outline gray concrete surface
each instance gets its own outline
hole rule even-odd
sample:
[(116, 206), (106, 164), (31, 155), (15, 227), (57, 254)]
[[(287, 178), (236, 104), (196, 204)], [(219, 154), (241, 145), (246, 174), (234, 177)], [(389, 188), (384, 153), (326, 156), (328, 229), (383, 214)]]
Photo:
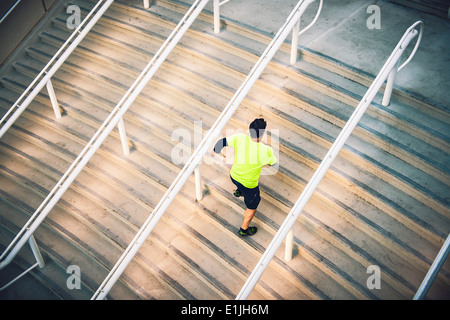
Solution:
[[(324, 0), (323, 9), (315, 25), (299, 38), (299, 45), (309, 48), (372, 74), (376, 76), (398, 42), (409, 27), (418, 20), (422, 20), (425, 26), (423, 38), (416, 54), (408, 66), (403, 69), (398, 75), (396, 84), (426, 97), (432, 101), (448, 107), (449, 103), (447, 92), (450, 88), (450, 21), (439, 17), (412, 9), (384, 0)], [(232, 0), (221, 6), (221, 15), (269, 33), (276, 33), (299, 0)], [(367, 13), (367, 9), (371, 4), (380, 7), (380, 29), (368, 29), (367, 20), (372, 16), (372, 12)], [(314, 18), (319, 4), (318, 0), (306, 10), (301, 23), (305, 27)], [(407, 50), (408, 56), (415, 43), (414, 41)], [(212, 10), (212, 0), (205, 9)], [(181, 0), (186, 3), (193, 3), (195, 0)]]

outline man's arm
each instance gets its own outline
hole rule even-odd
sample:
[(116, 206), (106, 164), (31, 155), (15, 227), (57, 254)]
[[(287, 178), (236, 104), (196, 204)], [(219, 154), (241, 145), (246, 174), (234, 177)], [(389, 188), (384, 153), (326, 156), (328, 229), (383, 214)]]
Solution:
[(219, 154), (222, 150), (224, 147), (228, 146), (226, 138), (221, 138), (223, 139), (218, 140), (214, 147), (214, 152), (217, 154)]
[(267, 150), (269, 151), (268, 154), (268, 165), (270, 166), (274, 166), (277, 162), (278, 160), (275, 155), (274, 156), (273, 150), (274, 149), (270, 148)]

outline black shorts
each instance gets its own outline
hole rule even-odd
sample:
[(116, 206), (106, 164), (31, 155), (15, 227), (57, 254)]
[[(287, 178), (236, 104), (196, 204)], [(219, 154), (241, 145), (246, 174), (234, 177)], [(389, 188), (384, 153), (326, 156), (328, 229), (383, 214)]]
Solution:
[(258, 186), (254, 188), (248, 188), (242, 185), (242, 184), (235, 180), (230, 176), (231, 179), (243, 196), (244, 198), (244, 202), (247, 208), (249, 209), (256, 210), (261, 200), (259, 186)]

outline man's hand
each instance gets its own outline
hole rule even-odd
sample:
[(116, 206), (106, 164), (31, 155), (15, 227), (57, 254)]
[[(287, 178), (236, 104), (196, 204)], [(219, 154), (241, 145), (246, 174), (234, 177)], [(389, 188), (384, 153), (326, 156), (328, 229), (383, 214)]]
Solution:
[(211, 153), (213, 157), (216, 155), (220, 155), (219, 154), (222, 155), (223, 158), (226, 158), (226, 154), (222, 153), (224, 152), (222, 151), (218, 154), (217, 153), (213, 150)]

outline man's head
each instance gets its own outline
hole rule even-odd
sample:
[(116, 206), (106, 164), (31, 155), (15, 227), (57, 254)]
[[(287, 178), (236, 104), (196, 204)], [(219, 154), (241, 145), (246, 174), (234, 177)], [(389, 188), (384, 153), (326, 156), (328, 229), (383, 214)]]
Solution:
[(251, 137), (255, 139), (259, 139), (263, 136), (266, 126), (267, 125), (265, 120), (263, 118), (260, 118), (256, 119), (250, 124), (249, 129)]

